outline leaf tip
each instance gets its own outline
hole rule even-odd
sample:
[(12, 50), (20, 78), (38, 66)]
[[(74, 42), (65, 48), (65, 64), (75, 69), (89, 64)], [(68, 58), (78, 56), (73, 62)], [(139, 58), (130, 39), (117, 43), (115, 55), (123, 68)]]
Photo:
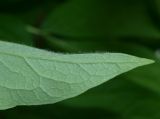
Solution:
[(142, 58), (141, 63), (142, 61), (143, 65), (147, 65), (155, 63), (155, 61), (150, 59)]

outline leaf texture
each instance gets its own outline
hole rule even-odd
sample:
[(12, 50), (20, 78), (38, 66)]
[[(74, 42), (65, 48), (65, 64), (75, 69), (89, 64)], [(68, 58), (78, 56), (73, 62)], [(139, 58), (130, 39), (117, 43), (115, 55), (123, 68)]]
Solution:
[(111, 79), (120, 74), (130, 70), (139, 66), (140, 66), (152, 63), (153, 61), (146, 59), (119, 53), (107, 53), (73, 54), (66, 54), (54, 53), (47, 51), (34, 48), (27, 46), (11, 43), (0, 41), (0, 109), (6, 109), (21, 105), (34, 105), (49, 104), (58, 102), (69, 98), (74, 97), (88, 90), (89, 89), (101, 84)]

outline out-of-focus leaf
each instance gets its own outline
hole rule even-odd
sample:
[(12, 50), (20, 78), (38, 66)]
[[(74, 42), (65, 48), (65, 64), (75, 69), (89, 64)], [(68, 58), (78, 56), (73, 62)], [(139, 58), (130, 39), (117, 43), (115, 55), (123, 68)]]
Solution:
[(0, 14), (0, 39), (3, 40), (7, 41), (20, 43), (22, 44), (33, 45), (32, 36), (27, 30), (27, 24), (23, 23), (23, 21), (22, 21), (17, 18), (13, 16), (8, 15), (4, 15)]
[(45, 37), (46, 41), (45, 39), (47, 45), (48, 45), (49, 48), (55, 51), (70, 52), (74, 53), (81, 52), (92, 52), (105, 51), (109, 51), (108, 48), (109, 44), (110, 44), (114, 45), (112, 43), (101, 40), (98, 42), (95, 40), (92, 41), (89, 39), (90, 40), (86, 39), (86, 41), (82, 40), (83, 41), (76, 41), (76, 39), (74, 40), (61, 39), (52, 37)]
[[(69, 39), (59, 38), (55, 38), (51, 36), (47, 36), (45, 37), (47, 42), (46, 43), (50, 49), (54, 50), (54, 51), (71, 52), (76, 52), (74, 53), (81, 52), (105, 52), (103, 51), (112, 52), (118, 52), (133, 53), (135, 55), (139, 54), (142, 55), (142, 53), (145, 57), (146, 55), (153, 58), (154, 58), (153, 56), (153, 52), (152, 52), (143, 45), (138, 45), (138, 44), (133, 42), (129, 42), (122, 40), (112, 38), (104, 39), (100, 39), (98, 42), (97, 40), (93, 38), (92, 39), (84, 38), (83, 40), (71, 39), (73, 40)], [(138, 50), (139, 52), (136, 51)]]
[[(119, 78), (112, 80), (100, 87), (98, 87), (87, 92), (87, 93), (80, 96), (76, 98), (64, 101), (63, 104), (66, 105), (73, 107), (82, 108), (97, 108), (109, 110), (117, 112), (123, 119), (156, 119), (160, 118), (159, 112), (160, 108), (160, 96), (135, 84), (129, 80), (123, 77), (119, 77)], [(124, 80), (119, 80), (122, 79)]]
[[(36, 26), (37, 26), (41, 25), (46, 17), (51, 11), (52, 10), (62, 3), (63, 3), (63, 0), (48, 0), (44, 1), (39, 1), (35, 2), (33, 8), (31, 9), (27, 8), (29, 9), (24, 12), (17, 13), (17, 16), (21, 18), (28, 23), (30, 23)], [(32, 0), (31, 1), (29, 2), (33, 4)]]
[(131, 72), (133, 73), (129, 73), (124, 77), (126, 77), (134, 82), (135, 82), (141, 85), (142, 86), (154, 91), (159, 94), (160, 94), (160, 75), (159, 71), (160, 67), (160, 61), (157, 60), (157, 62), (151, 66), (150, 66), (144, 70), (142, 69), (141, 68), (136, 71)]
[[(13, 109), (15, 110), (10, 110), (4, 111), (1, 113), (0, 113), (1, 115), (5, 115), (5, 119), (11, 119), (9, 118), (20, 119), (39, 119), (72, 119), (76, 118), (77, 119), (102, 119), (106, 118), (113, 119), (121, 119), (120, 115), (114, 112), (108, 111), (102, 109), (90, 108), (75, 108), (67, 106), (55, 104), (54, 105), (42, 106), (30, 107), (24, 108), (26, 107), (20, 107)], [(82, 112), (81, 113), (81, 114), (78, 113)]]
[(53, 53), (33, 48), (27, 46), (4, 42), (0, 42), (0, 76), (1, 74), (0, 81), (0, 101), (1, 99), (0, 105), (0, 109), (7, 109), (15, 106), (22, 105), (34, 105), (49, 104), (58, 102), (69, 98), (74, 97), (88, 90), (89, 89), (101, 84), (108, 80), (113, 78), (116, 76), (133, 69), (140, 66), (148, 64), (153, 63), (153, 61), (146, 59), (119, 53), (106, 53), (84, 54), (61, 54)]
[(158, 17), (160, 18), (160, 2), (159, 0), (152, 0), (152, 4), (153, 6), (151, 7), (154, 7), (155, 11), (156, 9), (158, 14), (156, 15), (159, 15)]
[(59, 35), (59, 36), (75, 38), (92, 37), (97, 37), (95, 38), (104, 37), (130, 37), (151, 38), (156, 39), (160, 37), (160, 31), (155, 27), (150, 18), (148, 12), (147, 2), (143, 0), (129, 0), (131, 1), (125, 0), (120, 0), (122, 1), (116, 0), (74, 0), (65, 3), (52, 12), (44, 24), (43, 27), (44, 30), (54, 35)]

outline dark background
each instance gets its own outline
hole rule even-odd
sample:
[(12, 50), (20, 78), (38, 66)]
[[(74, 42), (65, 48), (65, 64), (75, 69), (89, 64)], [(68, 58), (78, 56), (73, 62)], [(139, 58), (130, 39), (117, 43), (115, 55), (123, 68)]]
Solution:
[(160, 119), (160, 0), (0, 0), (0, 40), (1, 40), (23, 44), (38, 48), (50, 50), (55, 52), (72, 53), (99, 52), (120, 52), (156, 60), (155, 64), (143, 67), (122, 75), (102, 85), (90, 90), (84, 94), (83, 94), (78, 97), (61, 102), (56, 104), (41, 106), (18, 107), (4, 111), (0, 111), (0, 119)]

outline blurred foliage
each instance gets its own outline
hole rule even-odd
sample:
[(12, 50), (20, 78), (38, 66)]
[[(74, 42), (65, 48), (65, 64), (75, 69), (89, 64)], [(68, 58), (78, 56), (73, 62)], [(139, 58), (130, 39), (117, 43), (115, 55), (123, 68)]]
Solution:
[(17, 18), (13, 16), (5, 15), (0, 15), (0, 37), (2, 41), (3, 39), (9, 41), (20, 43), (26, 44), (28, 45), (32, 45), (33, 41), (32, 40), (32, 35), (28, 32), (26, 28), (27, 26), (28, 25), (22, 22), (24, 21), (22, 21)]
[(114, 79), (75, 98), (71, 99), (52, 105), (45, 106), (19, 107), (4, 111), (0, 111), (0, 119), (54, 119), (102, 119), (160, 119), (160, 42), (160, 0), (78, 0), (4, 0), (0, 0), (0, 39), (3, 40), (20, 43), (57, 52), (73, 53), (86, 52), (121, 52), (156, 60), (156, 64), (141, 68), (120, 76)]

